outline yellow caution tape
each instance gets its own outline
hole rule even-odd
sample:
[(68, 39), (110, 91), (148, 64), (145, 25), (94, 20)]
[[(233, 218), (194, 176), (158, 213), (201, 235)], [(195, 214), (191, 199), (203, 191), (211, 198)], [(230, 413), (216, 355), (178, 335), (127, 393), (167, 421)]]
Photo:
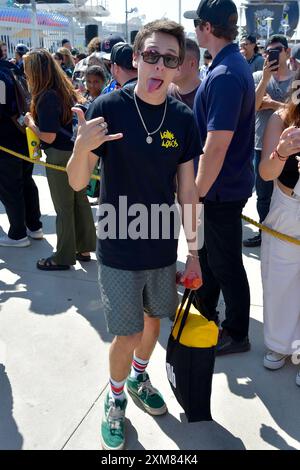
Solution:
[(286, 241), (296, 245), (300, 246), (300, 240), (294, 238), (290, 236), (283, 234), (268, 227), (255, 221), (252, 219), (246, 216), (242, 215), (242, 219), (250, 224), (255, 226), (261, 230), (283, 241)]
[[(246, 216), (242, 215), (242, 219), (247, 222), (265, 232), (281, 240), (300, 246), (300, 240), (294, 238), (274, 230), (262, 224), (261, 224)], [(31, 159), (30, 158), (8, 149), (0, 146), (0, 150), (24, 160), (29, 162), (53, 169), (65, 172), (67, 168)], [(91, 175), (91, 179), (100, 180), (100, 177), (96, 175)]]
[[(1, 146), (0, 145), (0, 150), (1, 150), (11, 155), (19, 158), (26, 161), (46, 167), (52, 169), (60, 171), (66, 172), (66, 168), (57, 165), (51, 164), (37, 160), (34, 160), (30, 158), (18, 153), (8, 149)], [(100, 180), (100, 177), (97, 175), (91, 175), (91, 179)]]

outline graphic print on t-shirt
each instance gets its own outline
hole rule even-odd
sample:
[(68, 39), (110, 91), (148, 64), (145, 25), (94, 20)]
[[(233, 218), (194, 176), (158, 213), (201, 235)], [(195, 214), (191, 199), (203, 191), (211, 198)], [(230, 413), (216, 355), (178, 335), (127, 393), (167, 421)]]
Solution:
[(162, 141), (162, 145), (160, 146), (167, 148), (178, 148), (179, 146), (179, 145), (176, 138), (174, 134), (168, 130), (167, 130), (163, 132), (161, 130), (160, 135)]

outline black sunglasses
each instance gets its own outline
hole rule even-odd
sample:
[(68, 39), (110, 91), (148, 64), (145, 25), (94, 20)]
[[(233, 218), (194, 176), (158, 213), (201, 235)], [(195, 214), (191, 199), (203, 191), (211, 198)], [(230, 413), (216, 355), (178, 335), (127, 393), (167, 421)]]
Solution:
[(179, 57), (172, 55), (168, 54), (164, 55), (157, 52), (151, 51), (146, 51), (141, 53), (144, 62), (150, 64), (157, 64), (161, 57), (162, 59), (163, 57), (163, 62), (165, 67), (172, 69), (176, 69), (180, 64), (180, 60)]
[(194, 26), (196, 30), (197, 28), (197, 27), (205, 25), (207, 22), (199, 18), (198, 19), (194, 19)]
[(277, 46), (274, 48), (270, 47), (270, 49), (268, 49), (264, 52), (267, 54), (271, 51), (269, 50), (275, 50), (279, 51), (280, 54), (284, 49), (286, 52), (287, 48), (283, 46)]

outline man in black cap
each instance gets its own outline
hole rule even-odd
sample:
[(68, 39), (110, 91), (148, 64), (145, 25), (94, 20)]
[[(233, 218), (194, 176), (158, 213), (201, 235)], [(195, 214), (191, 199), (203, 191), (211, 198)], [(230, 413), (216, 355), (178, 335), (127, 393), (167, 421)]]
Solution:
[(251, 194), (254, 182), (253, 165), (255, 98), (254, 84), (250, 68), (240, 53), (238, 45), (233, 43), (238, 33), (237, 22), (238, 17), (235, 3), (230, 0), (201, 0), (197, 10), (186, 12), (184, 16), (194, 21), (199, 46), (208, 49), (212, 56), (213, 60), (206, 77), (200, 86), (195, 100), (194, 113), (199, 127), (203, 151), (200, 159), (196, 182), (199, 192), (200, 200), (204, 201), (205, 209), (204, 215), (205, 245), (199, 254), (203, 275), (203, 287), (197, 291), (198, 296), (203, 299), (211, 315), (215, 315), (221, 289), (226, 303), (226, 316), (217, 347), (217, 355), (248, 351), (250, 347), (248, 336), (250, 305), (249, 286), (242, 259), (242, 229), (241, 216), (243, 208)]
[(22, 43), (21, 43), (17, 45), (15, 49), (15, 56), (16, 64), (20, 70), (23, 75), (24, 73), (23, 57), (28, 51), (29, 53), (29, 48), (25, 45)]
[(120, 36), (115, 34), (111, 34), (111, 35), (103, 39), (101, 46), (102, 58), (106, 60), (110, 60), (111, 58), (111, 52), (114, 45), (120, 42), (125, 43), (124, 39)]
[[(273, 181), (265, 181), (260, 177), (259, 168), (263, 146), (263, 137), (269, 120), (273, 113), (282, 107), (282, 103), (286, 101), (295, 74), (288, 67), (288, 61), (290, 57), (290, 50), (286, 36), (281, 35), (274, 35), (266, 42), (266, 56), (263, 70), (254, 73), (253, 75), (256, 92), (256, 109), (255, 132), (255, 156), (254, 160), (255, 174), (256, 178), (255, 183), (257, 199), (257, 209), (260, 223), (263, 223), (268, 214), (270, 206), (273, 189)], [(251, 238), (245, 239), (243, 243), (245, 247), (257, 247), (261, 245), (261, 231)], [(278, 63), (274, 62), (268, 55), (275, 51), (278, 53)]]
[(63, 47), (67, 48), (71, 53), (72, 47), (72, 46), (69, 39), (65, 38), (62, 41), (62, 47)]
[(121, 87), (123, 87), (135, 82), (136, 82), (137, 78), (137, 69), (133, 67), (133, 48), (127, 43), (121, 42), (114, 45), (111, 52), (111, 72), (112, 76), (117, 82)]
[(252, 73), (262, 70), (264, 65), (264, 58), (258, 52), (258, 48), (257, 44), (256, 37), (252, 35), (246, 35), (241, 38), (240, 45), (240, 51), (247, 61), (250, 67)]
[[(109, 73), (111, 73), (110, 69), (111, 63), (111, 51), (115, 44), (120, 43), (125, 43), (124, 39), (118, 35), (112, 34), (111, 35), (103, 39), (102, 43), (101, 44), (101, 57)], [(101, 94), (107, 94), (113, 91), (117, 88), (117, 81), (112, 77), (108, 84), (104, 89)]]

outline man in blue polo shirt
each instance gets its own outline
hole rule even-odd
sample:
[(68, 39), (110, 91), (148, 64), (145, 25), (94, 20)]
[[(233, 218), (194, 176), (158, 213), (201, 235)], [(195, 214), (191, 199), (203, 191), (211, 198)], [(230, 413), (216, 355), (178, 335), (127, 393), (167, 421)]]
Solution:
[(217, 355), (248, 351), (250, 347), (248, 336), (250, 305), (249, 286), (242, 259), (242, 231), (241, 216), (243, 208), (251, 194), (254, 182), (254, 174), (252, 165), (254, 142), (255, 96), (254, 82), (248, 64), (239, 52), (238, 45), (232, 43), (238, 34), (237, 23), (237, 10), (233, 0), (201, 0), (197, 10), (186, 12), (185, 17), (194, 20), (199, 46), (208, 49), (214, 59), (207, 74), (199, 89), (195, 101), (194, 110), (201, 136), (203, 151), (201, 156), (196, 180), (200, 198), (205, 200), (205, 247), (200, 253), (204, 285), (197, 293), (204, 301), (211, 314), (215, 314), (221, 289), (226, 303), (226, 318), (222, 325), (217, 351)]

